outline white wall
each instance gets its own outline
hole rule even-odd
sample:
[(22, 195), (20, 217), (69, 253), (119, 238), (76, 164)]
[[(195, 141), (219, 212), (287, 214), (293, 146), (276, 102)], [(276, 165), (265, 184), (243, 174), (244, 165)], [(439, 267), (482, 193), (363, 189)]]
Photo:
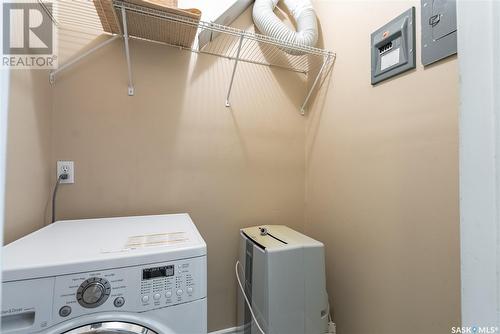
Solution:
[(498, 42), (500, 35), (500, 4), (494, 0), (486, 1), (458, 1), (458, 41), (461, 84), (460, 88), (461, 98), (460, 121), (460, 191), (462, 306), (462, 321), (464, 326), (500, 326), (500, 272), (500, 215), (499, 211), (500, 177), (500, 116), (500, 68), (499, 64), (500, 54)]
[[(9, 88), (9, 70), (0, 70), (0, 140), (0, 243), (3, 239), (4, 214), (5, 198), (5, 177), (6, 155), (7, 124)], [(1, 247), (0, 249), (0, 259), (1, 257)], [(0, 272), (0, 280), (1, 278), (1, 270)], [(0, 32), (1, 34), (1, 27)]]
[(224, 0), (210, 1), (188, 0), (178, 0), (178, 7), (183, 9), (194, 8), (200, 9), (202, 13), (202, 20), (210, 22), (215, 20), (222, 13), (236, 2), (235, 0)]

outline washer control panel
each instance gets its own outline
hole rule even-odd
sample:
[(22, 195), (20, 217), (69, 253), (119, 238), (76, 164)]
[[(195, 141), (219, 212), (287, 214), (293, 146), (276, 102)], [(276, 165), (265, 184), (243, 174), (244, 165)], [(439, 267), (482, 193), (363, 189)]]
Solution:
[(141, 312), (166, 307), (199, 299), (206, 297), (206, 256), (161, 263), (155, 263), (146, 265), (120, 268), (60, 276), (55, 277), (54, 296), (54, 307), (53, 311), (54, 317), (63, 320), (95, 312), (114, 311)]
[(198, 285), (196, 281), (196, 272), (189, 262), (185, 262), (172, 265), (144, 268), (142, 273), (141, 288), (141, 302), (143, 306), (148, 308), (158, 306), (175, 304), (193, 300), (197, 294)]

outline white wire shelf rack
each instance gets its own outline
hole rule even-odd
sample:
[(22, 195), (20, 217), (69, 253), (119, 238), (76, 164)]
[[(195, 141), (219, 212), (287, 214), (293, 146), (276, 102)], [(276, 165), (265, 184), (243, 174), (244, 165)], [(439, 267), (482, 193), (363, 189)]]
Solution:
[[(115, 35), (89, 50), (73, 58), (50, 73), (50, 80), (53, 84), (58, 73), (75, 64), (88, 55), (118, 39), (123, 39), (129, 79), (128, 95), (134, 95), (134, 87), (130, 54), (129, 38), (138, 38), (133, 36), (129, 36), (129, 29), (140, 29), (152, 38), (139, 38), (158, 42), (158, 36), (168, 35), (168, 42), (161, 43), (198, 53), (226, 58), (233, 61), (233, 68), (224, 104), (229, 108), (231, 92), (237, 72), (238, 63), (242, 62), (278, 68), (299, 73), (305, 75), (309, 84), (300, 111), (303, 115), (315, 90), (321, 85), (333, 66), (336, 56), (334, 52), (282, 40), (256, 33), (222, 25), (193, 19), (119, 0), (114, 0), (113, 4), (120, 24), (121, 34)], [(102, 30), (91, 0), (58, 0), (55, 12), (55, 21), (60, 28), (73, 30), (88, 31)], [(196, 38), (190, 47), (186, 47), (193, 29), (208, 36), (208, 43), (202, 43)], [(157, 20), (163, 23), (168, 23), (168, 29), (160, 29), (161, 25), (147, 25), (148, 20)]]

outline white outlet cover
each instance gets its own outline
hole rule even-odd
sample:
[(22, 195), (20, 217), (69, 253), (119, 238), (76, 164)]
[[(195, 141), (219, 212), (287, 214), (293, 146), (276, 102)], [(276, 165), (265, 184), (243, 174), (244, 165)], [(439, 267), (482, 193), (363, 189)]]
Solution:
[(75, 178), (74, 161), (69, 161), (59, 160), (61, 161), (57, 161), (57, 173), (56, 177), (59, 178), (59, 176), (65, 172), (68, 174), (68, 178), (64, 180), (65, 179), (61, 179), (60, 182), (62, 184), (71, 184), (75, 183)]

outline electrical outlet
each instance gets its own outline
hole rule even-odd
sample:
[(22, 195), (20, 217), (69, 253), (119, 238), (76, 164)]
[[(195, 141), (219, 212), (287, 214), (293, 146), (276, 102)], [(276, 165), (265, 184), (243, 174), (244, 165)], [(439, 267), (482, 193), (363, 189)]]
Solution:
[(72, 161), (57, 161), (57, 178), (58, 178), (63, 174), (68, 174), (68, 175), (67, 179), (61, 179), (60, 182), (62, 184), (72, 184), (75, 182), (74, 179), (74, 162)]

